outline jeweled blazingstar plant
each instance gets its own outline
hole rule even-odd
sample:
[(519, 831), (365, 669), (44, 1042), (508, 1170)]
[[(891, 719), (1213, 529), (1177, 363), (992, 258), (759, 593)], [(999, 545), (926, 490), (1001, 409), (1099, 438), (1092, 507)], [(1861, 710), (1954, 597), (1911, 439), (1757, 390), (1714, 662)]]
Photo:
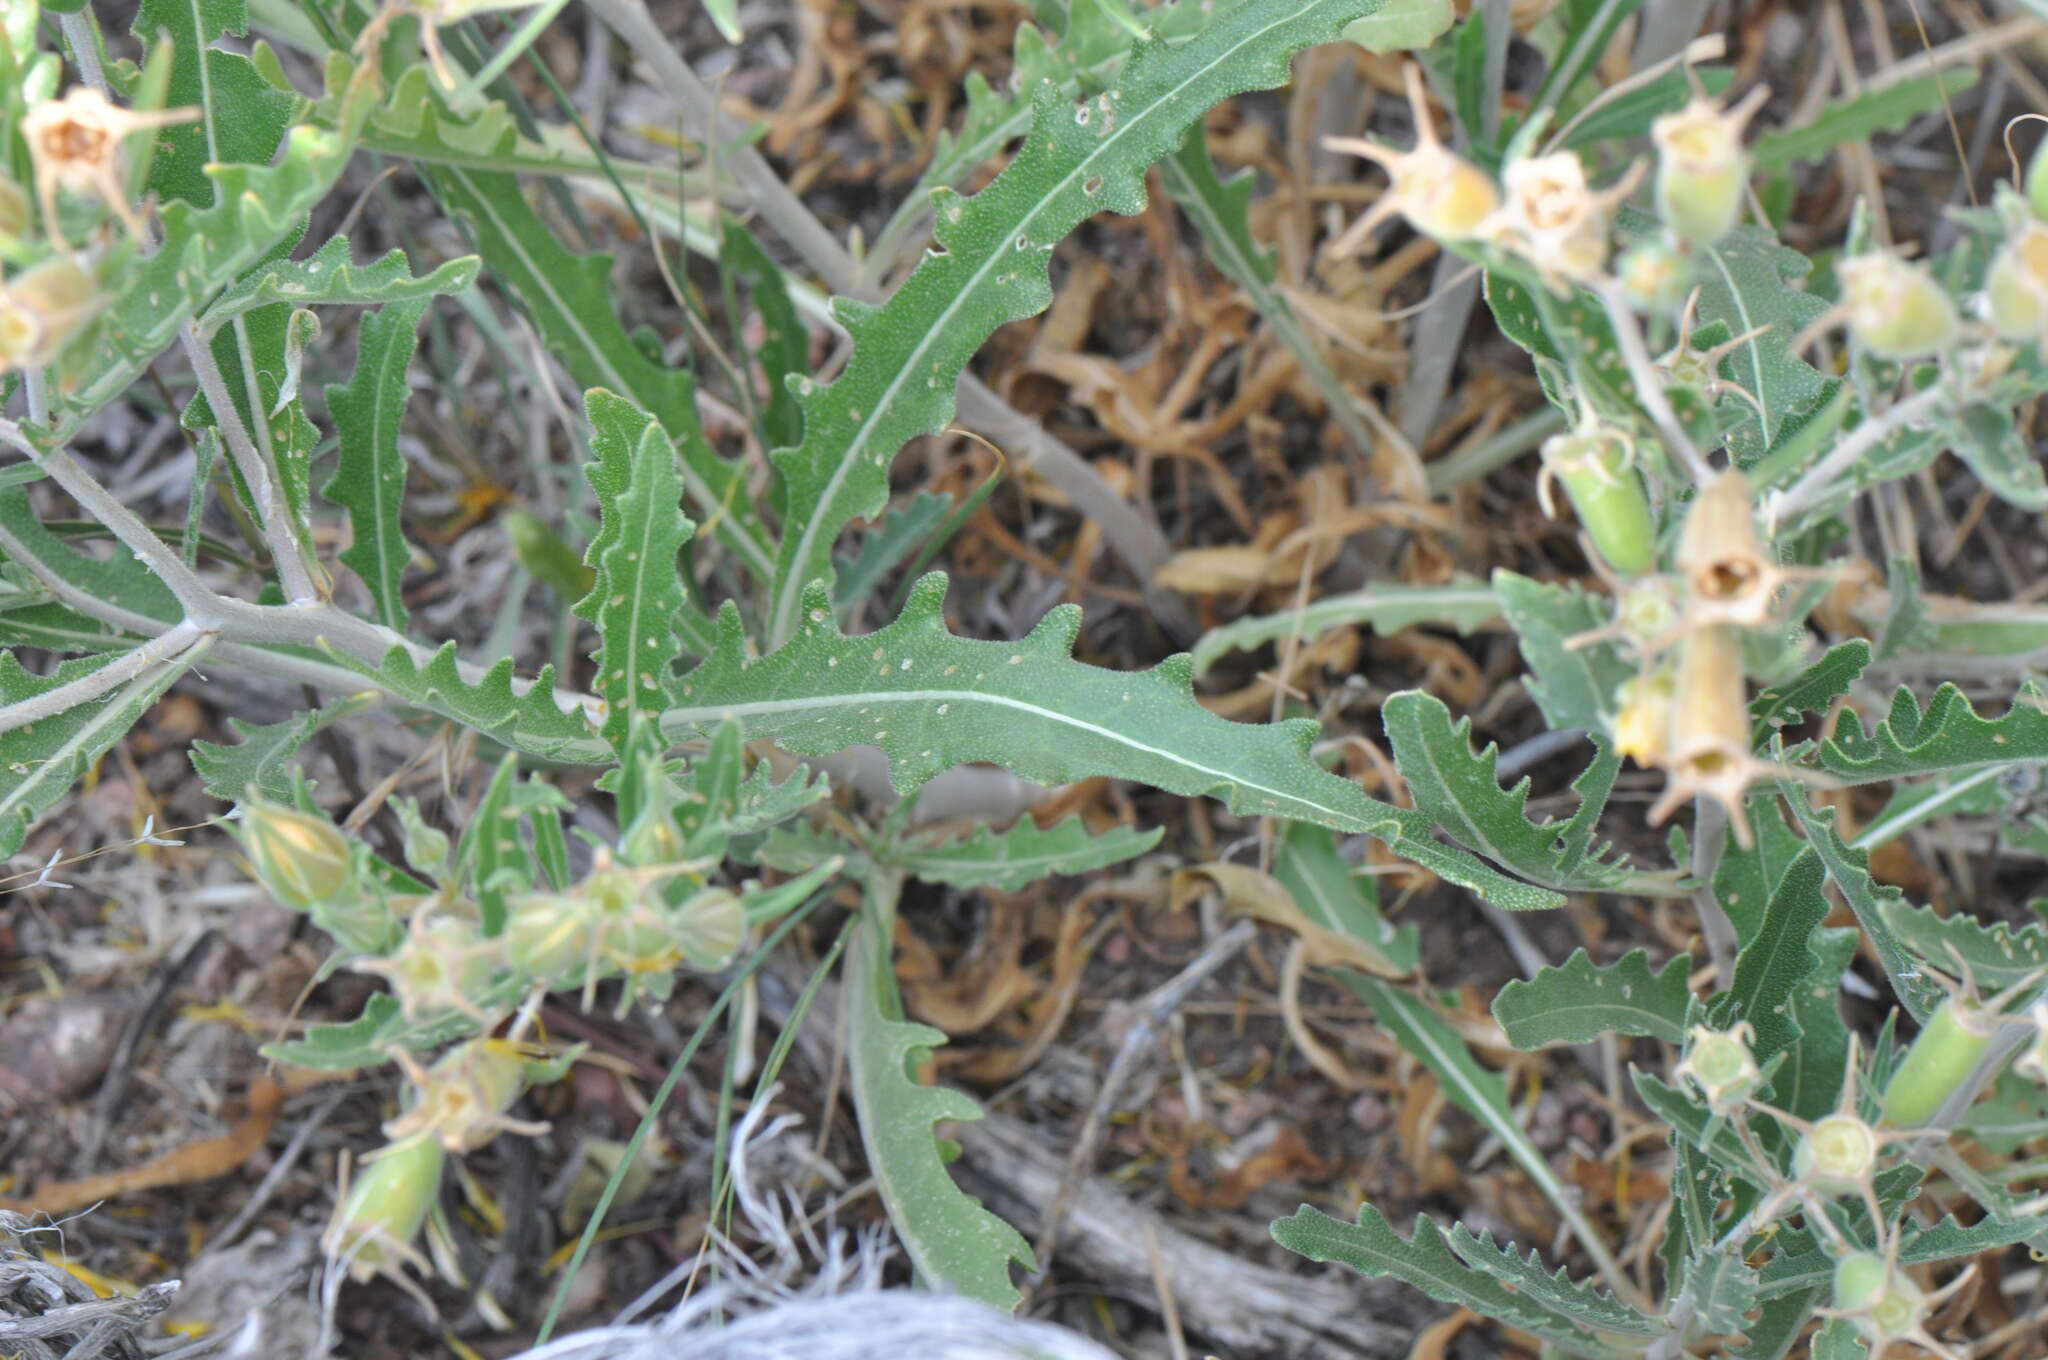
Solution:
[[(233, 809), (250, 875), (374, 988), (361, 1013), (267, 1046), (282, 1064), (396, 1071), (385, 1145), (338, 1198), (326, 1246), (356, 1276), (457, 1274), (441, 1194), (482, 1146), (542, 1127), (527, 1094), (578, 1058), (532, 1042), (549, 1007), (641, 1012), (689, 989), (694, 1038), (730, 1037), (727, 1099), (766, 1099), (788, 1046), (757, 1045), (759, 969), (801, 925), (837, 969), (848, 1091), (877, 1195), (921, 1283), (1009, 1309), (1035, 1256), (1022, 1235), (955, 1186), (935, 1126), (976, 1115), (965, 1094), (918, 1080), (942, 1033), (904, 1018), (891, 953), (909, 882), (1005, 891), (1134, 859), (1161, 833), (1066, 822), (934, 831), (912, 821), (919, 789), (953, 767), (994, 764), (1047, 787), (1114, 779), (1193, 799), (1269, 845), (1258, 887), (1296, 902), (1337, 975), (1555, 1210), (1557, 1263), (1463, 1229), (1303, 1211), (1273, 1229), (1294, 1250), (1399, 1278), (1567, 1356), (1783, 1355), (1821, 1324), (1831, 1344), (1933, 1343), (1943, 1321), (1903, 1272), (2048, 1240), (2048, 1205), (1986, 1167), (2041, 1076), (2047, 929), (1964, 899), (1936, 916), (1872, 876), (1870, 855), (1941, 818), (1992, 816), (2013, 847), (2048, 844), (2018, 778), (2048, 758), (2048, 722), (2033, 688), (1986, 715), (1952, 684), (1879, 692), (1872, 677), (2020, 674), (2048, 643), (2038, 609), (1925, 594), (1904, 497), (1884, 496), (1946, 454), (1992, 498), (2048, 510), (2028, 420), (2047, 387), (2042, 174), (1998, 188), (1935, 259), (1800, 222), (1826, 269), (1779, 240), (1799, 160), (1942, 104), (1957, 69), (1869, 90), (1757, 141), (1770, 91), (1674, 63), (1603, 90), (1631, 4), (1559, 5), (1513, 49), (1487, 4), (1449, 28), (1363, 0), (1042, 3), (1018, 29), (1012, 80), (967, 83), (961, 114), (865, 252), (853, 252), (782, 183), (642, 0), (589, 0), (585, 8), (669, 101), (699, 162), (635, 161), (520, 95), (562, 6), (455, 0), (305, 6), (143, 1), (122, 60), (78, 5), (0, 4), (0, 448), (0, 821), (9, 856), (167, 690), (200, 667), (265, 684), (281, 718), (192, 748), (205, 788)], [(1091, 218), (1146, 211), (1154, 168), (1191, 229), (1340, 430), (1404, 498), (1445, 495), (1480, 465), (1374, 424), (1298, 311), (1247, 210), (1254, 183), (1220, 177), (1202, 128), (1219, 103), (1288, 82), (1296, 55), (1379, 17), (1431, 47), (1398, 58), (1411, 133), (1360, 119), (1332, 141), (1347, 185), (1300, 187), (1302, 245), (1342, 256), (1382, 228), (1449, 257), (1424, 320), (1454, 381), (1464, 270), (1559, 411), (1500, 446), (1534, 455), (1495, 491), (1576, 515), (1598, 591), (1518, 575), (1368, 590), (1222, 628), (1146, 671), (1083, 664), (1071, 605), (998, 639), (954, 632), (943, 574), (912, 575), (980, 503), (909, 495), (896, 455), (952, 428), (987, 435), (1085, 517), (1142, 585), (1167, 550), (1150, 518), (974, 375), (982, 346), (1051, 303), (1054, 253)], [(1648, 1225), (1568, 1186), (1428, 979), (1414, 932), (1387, 919), (1344, 857), (1365, 837), (1454, 895), (1530, 912), (1589, 898), (1655, 899), (1696, 931), (1700, 951), (1572, 958), (1500, 990), (1494, 1019), (1516, 1047), (1632, 1039), (1634, 1110), (1669, 1127), (1669, 1209)], [(1313, 722), (1231, 723), (1196, 700), (1193, 677), (1223, 652), (1329, 626), (1511, 628), (1525, 673), (1500, 690), (1591, 751), (1552, 822), (1440, 699), (1406, 691), (1379, 706), (1401, 791), (1382, 799), (1323, 762)], [(447, 489), (420, 487), (411, 424), (427, 399), (562, 412), (500, 489), (507, 593), (487, 644), (458, 642), (419, 527), (448, 528)], [(722, 324), (619, 284), (585, 233), (624, 219), (717, 274)], [(194, 464), (189, 502), (107, 479), (146, 460), (109, 437), (169, 395)], [(316, 772), (337, 726), (394, 723), (419, 760), (379, 772), (350, 807)], [(367, 259), (335, 226), (384, 209), (372, 167), (401, 167), (434, 246)], [(1835, 994), (1845, 969), (1871, 966), (1898, 1009), (1867, 1069)], [(1881, 589), (1818, 610), (1835, 560), (1871, 540), (1900, 551)], [(898, 803), (829, 790), (817, 758), (878, 749)], [(1318, 243), (1324, 206), (1365, 194), (1366, 211)], [(1620, 770), (1630, 756), (1665, 780), (1647, 809)], [(559, 1275), (571, 1288), (601, 1211)]]

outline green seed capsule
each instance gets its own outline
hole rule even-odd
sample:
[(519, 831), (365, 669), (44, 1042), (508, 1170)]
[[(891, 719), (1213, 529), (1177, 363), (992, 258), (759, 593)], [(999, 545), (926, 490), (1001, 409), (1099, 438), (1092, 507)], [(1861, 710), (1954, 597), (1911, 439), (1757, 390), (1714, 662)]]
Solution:
[(1971, 1073), (1989, 1044), (1996, 1017), (1950, 998), (1944, 1001), (1912, 1043), (1885, 1090), (1882, 1102), (1882, 1121), (1893, 1128), (1914, 1128), (1926, 1124)]
[(2042, 141), (2038, 144), (2025, 178), (2025, 192), (2028, 203), (2035, 217), (2048, 221), (2048, 137), (2044, 137)]
[(1642, 574), (1655, 566), (1655, 525), (1640, 478), (1629, 462), (1626, 442), (1615, 432), (1598, 428), (1581, 428), (1547, 439), (1541, 449), (1546, 471), (1562, 483), (1587, 534), (1601, 555), (1618, 573)]
[(447, 1152), (434, 1138), (416, 1138), (389, 1146), (388, 1151), (363, 1165), (346, 1199), (322, 1238), (328, 1255), (346, 1260), (351, 1277), (362, 1282), (380, 1273), (396, 1273), (399, 1263), (420, 1259), (410, 1243), (417, 1236), (437, 1197)]
[(1837, 267), (1851, 336), (1878, 358), (1900, 361), (1929, 356), (1947, 347), (1956, 337), (1959, 323), (1955, 305), (1928, 270), (1883, 251), (1840, 261)]
[(1880, 1141), (1872, 1127), (1853, 1114), (1839, 1113), (1818, 1121), (1796, 1146), (1794, 1161), (1795, 1176), (1828, 1196), (1859, 1193), (1869, 1186), (1877, 1164)]
[(1893, 1268), (1883, 1257), (1865, 1251), (1844, 1256), (1836, 1265), (1834, 1284), (1834, 1308), (1852, 1315), (1855, 1327), (1870, 1342), (1888, 1342), (1909, 1336), (1918, 1330), (1927, 1310), (1927, 1296), (1907, 1277)]

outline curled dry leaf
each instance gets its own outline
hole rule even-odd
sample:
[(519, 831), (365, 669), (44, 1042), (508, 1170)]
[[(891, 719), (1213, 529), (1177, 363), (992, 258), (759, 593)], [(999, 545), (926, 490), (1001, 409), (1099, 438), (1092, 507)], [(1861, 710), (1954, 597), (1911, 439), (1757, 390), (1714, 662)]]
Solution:
[(1212, 863), (1175, 872), (1170, 884), (1169, 903), (1175, 910), (1187, 906), (1209, 890), (1220, 892), (1223, 910), (1291, 931), (1302, 939), (1311, 965), (1355, 968), (1381, 978), (1399, 979), (1408, 973), (1364, 940), (1333, 931), (1315, 922), (1276, 878), (1246, 866)]

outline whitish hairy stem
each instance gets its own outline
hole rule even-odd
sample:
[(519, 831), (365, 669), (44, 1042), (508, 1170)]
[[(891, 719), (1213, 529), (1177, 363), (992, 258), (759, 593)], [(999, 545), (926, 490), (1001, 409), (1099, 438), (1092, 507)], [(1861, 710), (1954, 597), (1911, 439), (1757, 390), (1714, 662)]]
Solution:
[(84, 80), (102, 95), (111, 99), (113, 94), (104, 74), (99, 57), (99, 45), (89, 16), (82, 12), (58, 14), (61, 32), (71, 49), (73, 58)]
[[(589, 0), (588, 6), (651, 68), (661, 89), (680, 110), (689, 134), (720, 147), (720, 168), (731, 176), (757, 211), (833, 292), (873, 302), (877, 297), (850, 254), (746, 140), (743, 132), (718, 112), (714, 95), (655, 25), (643, 0)], [(1149, 584), (1153, 570), (1172, 553), (1158, 528), (1143, 518), (1081, 457), (970, 374), (962, 374), (955, 393), (960, 417), (1020, 460), (1028, 463), (1102, 527), (1106, 542), (1140, 581)]]
[(53, 689), (0, 708), (0, 733), (11, 731), (57, 715), (98, 698), (163, 663), (190, 658), (210, 644), (213, 635), (188, 622), (184, 622), (138, 646), (98, 670)]
[(1691, 873), (1696, 885), (1692, 895), (1699, 923), (1716, 975), (1716, 985), (1723, 989), (1733, 986), (1738, 940), (1732, 923), (1716, 894), (1712, 880), (1725, 849), (1728, 825), (1727, 811), (1718, 803), (1703, 797), (1695, 801)]
[(1662, 381), (1653, 367), (1637, 317), (1615, 282), (1600, 284), (1597, 289), (1638, 398), (1655, 423), (1667, 451), (1683, 465), (1688, 475), (1697, 483), (1704, 483), (1713, 471), (1678, 420), (1664, 392)]
[(209, 346), (188, 323), (180, 332), (181, 344), (231, 453), (254, 498), (263, 536), (272, 556), (287, 599), (296, 605), (316, 604), (323, 598), (308, 569), (309, 549), (301, 544), (275, 468), (255, 445), (232, 400)]
[(1833, 493), (1835, 484), (1893, 435), (1930, 420), (1953, 396), (1939, 383), (1893, 405), (1883, 413), (1867, 419), (1838, 442), (1833, 449), (1789, 487), (1766, 498), (1762, 506), (1764, 521), (1773, 531)]

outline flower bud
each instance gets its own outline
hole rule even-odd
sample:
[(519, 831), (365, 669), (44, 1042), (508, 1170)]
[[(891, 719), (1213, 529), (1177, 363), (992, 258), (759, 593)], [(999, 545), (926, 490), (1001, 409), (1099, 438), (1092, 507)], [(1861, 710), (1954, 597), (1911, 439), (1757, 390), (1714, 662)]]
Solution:
[(1843, 1110), (1820, 1120), (1802, 1135), (1794, 1155), (1794, 1174), (1801, 1182), (1824, 1195), (1835, 1196), (1867, 1193), (1878, 1164), (1881, 1139), (1876, 1130), (1854, 1113)]
[(242, 842), (261, 880), (280, 904), (301, 912), (339, 897), (352, 878), (352, 860), (349, 843), (340, 830), (326, 819), (254, 795), (242, 805)]
[(448, 834), (425, 821), (414, 799), (394, 798), (391, 804), (398, 816), (404, 831), (403, 853), (408, 864), (420, 872), (437, 877), (447, 874), (452, 846)]
[(1683, 110), (1657, 118), (1651, 129), (1658, 155), (1654, 194), (1659, 215), (1678, 241), (1691, 250), (1711, 245), (1731, 230), (1741, 216), (1749, 166), (1742, 139), (1747, 124), (1768, 97), (1768, 89), (1759, 86), (1734, 108), (1724, 111), (1704, 96), (1696, 96)]
[(1404, 153), (1354, 138), (1326, 138), (1325, 147), (1366, 157), (1386, 169), (1393, 183), (1375, 206), (1331, 246), (1334, 254), (1347, 254), (1386, 217), (1398, 212), (1418, 231), (1442, 241), (1473, 238), (1500, 207), (1500, 193), (1490, 177), (1443, 146), (1433, 128), (1419, 67), (1410, 61), (1403, 71), (1419, 138), (1415, 150)]
[(1925, 268), (1908, 262), (1889, 252), (1875, 252), (1840, 261), (1836, 269), (1842, 285), (1842, 306), (1852, 338), (1878, 358), (1902, 361), (1931, 355), (1947, 347), (1957, 337), (1958, 317), (1953, 301)]
[(441, 1143), (428, 1137), (389, 1146), (366, 1161), (322, 1237), (322, 1244), (329, 1257), (346, 1262), (349, 1275), (360, 1283), (380, 1274), (396, 1276), (401, 1262), (424, 1268), (424, 1262), (412, 1244), (437, 1199), (446, 1153)]
[(508, 904), (508, 917), (501, 939), (508, 961), (526, 977), (553, 986), (581, 979), (584, 970), (595, 964), (598, 914), (580, 898), (568, 894), (538, 893), (514, 897)]
[(0, 288), (0, 374), (12, 369), (41, 367), (51, 362), (104, 303), (94, 277), (68, 257), (59, 255), (21, 272)]
[(1623, 758), (1633, 758), (1639, 766), (1646, 768), (1658, 764), (1666, 752), (1677, 688), (1675, 671), (1670, 666), (1659, 666), (1639, 674), (1622, 683), (1618, 693), (1620, 706), (1612, 721), (1614, 753)]
[(2011, 341), (2040, 343), (2048, 330), (2048, 226), (2031, 221), (2006, 242), (1994, 258), (1987, 273), (1984, 292), (1985, 309), (1999, 337)]
[(1691, 1080), (1706, 1098), (1711, 1113), (1725, 1117), (1737, 1111), (1761, 1083), (1761, 1074), (1750, 1047), (1755, 1033), (1746, 1020), (1725, 1031), (1715, 1031), (1703, 1025), (1691, 1028), (1689, 1049), (1676, 1074)]
[(1545, 440), (1540, 449), (1546, 477), (1539, 484), (1539, 495), (1549, 512), (1548, 478), (1553, 477), (1564, 486), (1585, 531), (1603, 558), (1619, 573), (1640, 574), (1655, 566), (1656, 528), (1641, 481), (1633, 466), (1633, 443), (1625, 433), (1589, 414), (1570, 430)]
[(1888, 1083), (1881, 1104), (1883, 1122), (1896, 1129), (1924, 1126), (1970, 1075), (1992, 1039), (2000, 1018), (1995, 1012), (1970, 1003), (1963, 997), (1952, 995), (1945, 999), (1916, 1037)]

